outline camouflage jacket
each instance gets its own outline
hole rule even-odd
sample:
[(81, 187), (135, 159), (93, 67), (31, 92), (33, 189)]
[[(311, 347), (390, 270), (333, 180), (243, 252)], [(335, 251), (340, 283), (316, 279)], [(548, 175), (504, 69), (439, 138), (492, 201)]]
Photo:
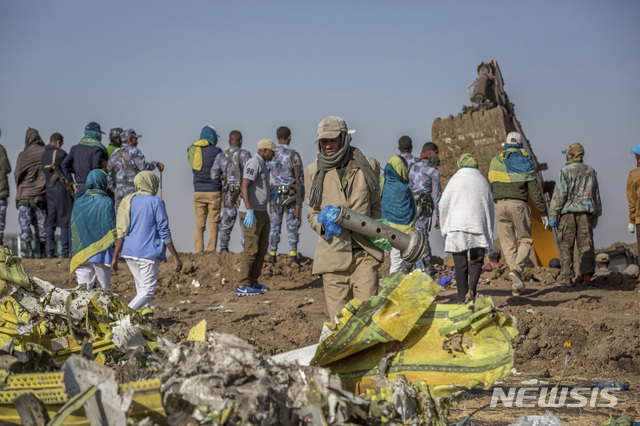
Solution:
[(117, 185), (133, 186), (133, 181), (135, 177), (140, 171), (147, 170), (154, 170), (157, 166), (158, 162), (155, 161), (147, 162), (141, 151), (136, 147), (126, 144), (125, 143), (120, 149), (113, 150), (107, 164), (107, 169), (108, 187), (115, 192)]
[[(295, 183), (294, 165), (297, 165), (301, 167), (301, 174), (300, 179), (302, 184), (303, 177), (302, 162), (300, 154), (285, 144), (279, 144), (278, 146), (280, 150), (276, 152), (272, 160), (267, 163), (267, 168), (270, 174), (270, 181), (272, 186), (287, 186)], [(293, 153), (293, 160), (292, 157), (292, 151)]]
[(557, 221), (562, 214), (569, 213), (590, 213), (593, 217), (593, 221), (596, 222), (598, 217), (602, 215), (602, 207), (597, 178), (597, 174), (593, 168), (581, 162), (576, 162), (567, 164), (561, 169), (558, 180), (556, 183), (550, 205), (549, 216), (549, 221)]
[(435, 168), (428, 165), (427, 159), (414, 163), (409, 172), (409, 186), (418, 200), (420, 193), (430, 194), (434, 203), (434, 211), (437, 217), (439, 215), (439, 207), (438, 207), (442, 192), (441, 190), (440, 175), (439, 171)]
[(231, 147), (224, 152), (224, 155), (218, 155), (215, 160), (211, 172), (211, 178), (215, 180), (218, 179), (221, 181), (226, 182), (226, 184), (239, 185), (241, 182), (244, 166), (248, 160), (252, 158), (251, 154), (249, 151), (236, 147)]
[(419, 161), (419, 158), (415, 157), (410, 153), (409, 152), (399, 153), (398, 155), (403, 158), (407, 161), (407, 170), (410, 170), (413, 165)]

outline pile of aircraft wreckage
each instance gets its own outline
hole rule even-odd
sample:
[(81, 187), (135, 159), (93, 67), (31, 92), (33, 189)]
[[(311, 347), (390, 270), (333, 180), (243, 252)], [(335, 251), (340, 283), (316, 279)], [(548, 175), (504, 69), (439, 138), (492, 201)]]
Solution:
[[(383, 279), (380, 294), (366, 301), (354, 299), (345, 306), (337, 324), (328, 324), (320, 344), (270, 358), (261, 354), (259, 349), (230, 334), (207, 333), (204, 320), (192, 329), (187, 340), (176, 344), (164, 339), (149, 315), (129, 309), (115, 293), (82, 288), (66, 290), (26, 274), (19, 259), (6, 247), (0, 248), (0, 417), (4, 422), (27, 425), (95, 424), (108, 425), (137, 424), (260, 424), (264, 425), (369, 423), (380, 424), (445, 424), (447, 408), (460, 390), (478, 385), (488, 387), (512, 368), (513, 356), (511, 340), (517, 333), (513, 319), (496, 310), (490, 299), (481, 297), (466, 305), (437, 305), (433, 303), (440, 287), (419, 270), (409, 275), (399, 273)], [(119, 383), (116, 371), (133, 362), (143, 371), (135, 382)]]

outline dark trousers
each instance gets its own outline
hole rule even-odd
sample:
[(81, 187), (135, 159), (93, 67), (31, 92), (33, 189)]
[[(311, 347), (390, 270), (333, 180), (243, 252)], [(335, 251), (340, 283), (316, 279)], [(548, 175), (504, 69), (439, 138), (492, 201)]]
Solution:
[[(481, 272), (485, 250), (484, 248), (473, 248), (467, 251), (452, 253), (455, 267), (455, 276), (457, 284), (458, 302), (464, 302), (467, 292), (471, 290), (475, 296), (476, 292), (476, 288)], [(467, 253), (469, 253), (469, 261), (467, 261)]]
[[(242, 286), (256, 283), (261, 274), (262, 267), (268, 250), (269, 243), (270, 223), (269, 214), (265, 211), (254, 211), (255, 217), (255, 222), (252, 228), (244, 227), (244, 249), (241, 254), (240, 259), (240, 264), (239, 285)], [(244, 221), (246, 214), (245, 212), (240, 212), (241, 221)]]
[[(61, 227), (60, 230), (61, 254), (64, 257), (70, 254), (70, 227)], [(55, 255), (55, 227), (46, 227), (46, 252), (47, 256)]]

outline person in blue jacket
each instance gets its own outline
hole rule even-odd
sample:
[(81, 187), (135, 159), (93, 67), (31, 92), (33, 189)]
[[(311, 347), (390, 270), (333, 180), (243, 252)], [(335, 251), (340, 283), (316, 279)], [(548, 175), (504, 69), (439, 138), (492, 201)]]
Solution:
[(137, 294), (128, 306), (132, 309), (149, 308), (157, 284), (159, 263), (167, 261), (166, 252), (167, 247), (173, 257), (176, 273), (182, 269), (182, 263), (172, 241), (169, 224), (164, 202), (161, 198), (155, 196), (159, 186), (159, 179), (152, 171), (142, 171), (134, 178), (135, 192), (126, 196), (121, 202), (116, 217), (117, 238), (111, 268), (112, 273), (117, 272), (118, 266), (117, 258), (121, 253), (134, 277)]
[(107, 149), (101, 142), (103, 133), (99, 124), (95, 122), (91, 122), (85, 127), (84, 136), (77, 145), (72, 147), (62, 163), (61, 168), (66, 178), (72, 185), (76, 199), (83, 195), (86, 190), (86, 180), (89, 172), (95, 169), (106, 169), (107, 161), (108, 160)]

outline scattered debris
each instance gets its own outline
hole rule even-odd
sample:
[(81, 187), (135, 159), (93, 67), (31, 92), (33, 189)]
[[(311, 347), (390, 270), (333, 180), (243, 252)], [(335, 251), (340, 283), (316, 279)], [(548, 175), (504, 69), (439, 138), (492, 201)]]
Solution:
[(561, 426), (562, 422), (550, 412), (548, 410), (545, 416), (538, 415), (534, 415), (524, 416), (519, 417), (515, 423), (512, 423), (508, 426)]

